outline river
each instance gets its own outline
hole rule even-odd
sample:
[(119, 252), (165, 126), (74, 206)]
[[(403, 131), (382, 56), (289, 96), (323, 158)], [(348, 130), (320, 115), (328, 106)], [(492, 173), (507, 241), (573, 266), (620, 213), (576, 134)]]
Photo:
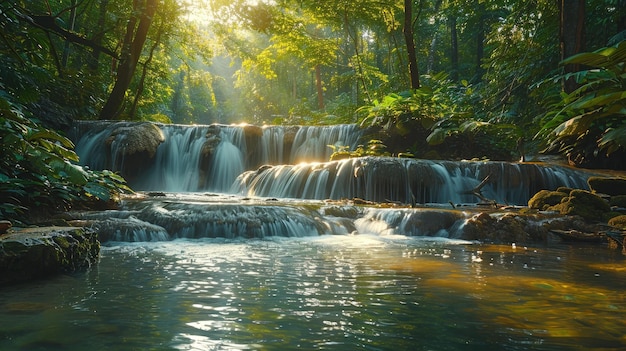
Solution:
[(554, 244), (536, 247), (485, 245), (458, 240), (390, 235), (353, 234), (304, 237), (252, 239), (202, 238), (140, 243), (110, 242), (103, 246), (100, 263), (85, 272), (0, 289), (0, 350), (439, 350), (626, 350), (626, 321), (622, 314), (626, 307), (625, 258), (620, 254), (600, 246)]

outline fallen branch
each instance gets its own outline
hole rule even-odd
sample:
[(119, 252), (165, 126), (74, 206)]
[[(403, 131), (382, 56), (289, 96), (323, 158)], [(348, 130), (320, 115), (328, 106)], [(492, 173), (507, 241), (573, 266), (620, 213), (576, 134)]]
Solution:
[(495, 200), (489, 199), (485, 197), (482, 193), (481, 189), (486, 185), (490, 178), (491, 174), (489, 174), (475, 187), (472, 189), (464, 192), (461, 194), (470, 194), (475, 196), (479, 198), (482, 202), (482, 204), (487, 204), (495, 206), (497, 203)]

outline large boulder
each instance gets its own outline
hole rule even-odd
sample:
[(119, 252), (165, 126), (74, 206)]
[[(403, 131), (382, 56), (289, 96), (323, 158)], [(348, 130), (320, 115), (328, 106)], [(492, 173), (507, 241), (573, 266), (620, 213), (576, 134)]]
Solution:
[(70, 273), (87, 268), (96, 263), (99, 257), (100, 245), (95, 232), (86, 228), (66, 227), (47, 227), (43, 228), (37, 228), (15, 229), (7, 234), (0, 236), (0, 285), (41, 278), (63, 273)]
[(105, 141), (107, 148), (109, 149), (113, 159), (111, 163), (114, 170), (120, 170), (123, 176), (128, 180), (132, 180), (136, 175), (150, 166), (156, 154), (158, 146), (165, 141), (165, 136), (158, 126), (148, 121), (143, 123), (121, 123), (113, 130)]

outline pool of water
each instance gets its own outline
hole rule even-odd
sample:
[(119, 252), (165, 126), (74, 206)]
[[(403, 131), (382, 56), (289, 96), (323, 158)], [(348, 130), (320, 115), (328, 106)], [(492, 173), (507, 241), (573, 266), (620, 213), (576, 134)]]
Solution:
[(86, 272), (22, 285), (0, 288), (0, 350), (402, 350), (626, 350), (626, 261), (622, 255), (597, 246), (558, 246), (536, 248), (480, 245), (442, 239), (409, 238), (401, 236), (329, 235), (311, 238), (278, 238), (257, 240), (196, 239), (149, 243), (111, 243), (103, 247), (100, 263)]

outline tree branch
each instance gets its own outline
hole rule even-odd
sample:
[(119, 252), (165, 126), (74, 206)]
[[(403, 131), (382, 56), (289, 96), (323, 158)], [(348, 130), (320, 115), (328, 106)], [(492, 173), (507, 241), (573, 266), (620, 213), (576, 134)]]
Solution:
[(17, 16), (22, 20), (49, 33), (54, 33), (73, 43), (82, 45), (102, 52), (114, 58), (118, 58), (118, 54), (108, 48), (107, 48), (97, 44), (91, 40), (60, 27), (56, 22), (56, 17), (49, 15), (25, 15), (16, 11)]

